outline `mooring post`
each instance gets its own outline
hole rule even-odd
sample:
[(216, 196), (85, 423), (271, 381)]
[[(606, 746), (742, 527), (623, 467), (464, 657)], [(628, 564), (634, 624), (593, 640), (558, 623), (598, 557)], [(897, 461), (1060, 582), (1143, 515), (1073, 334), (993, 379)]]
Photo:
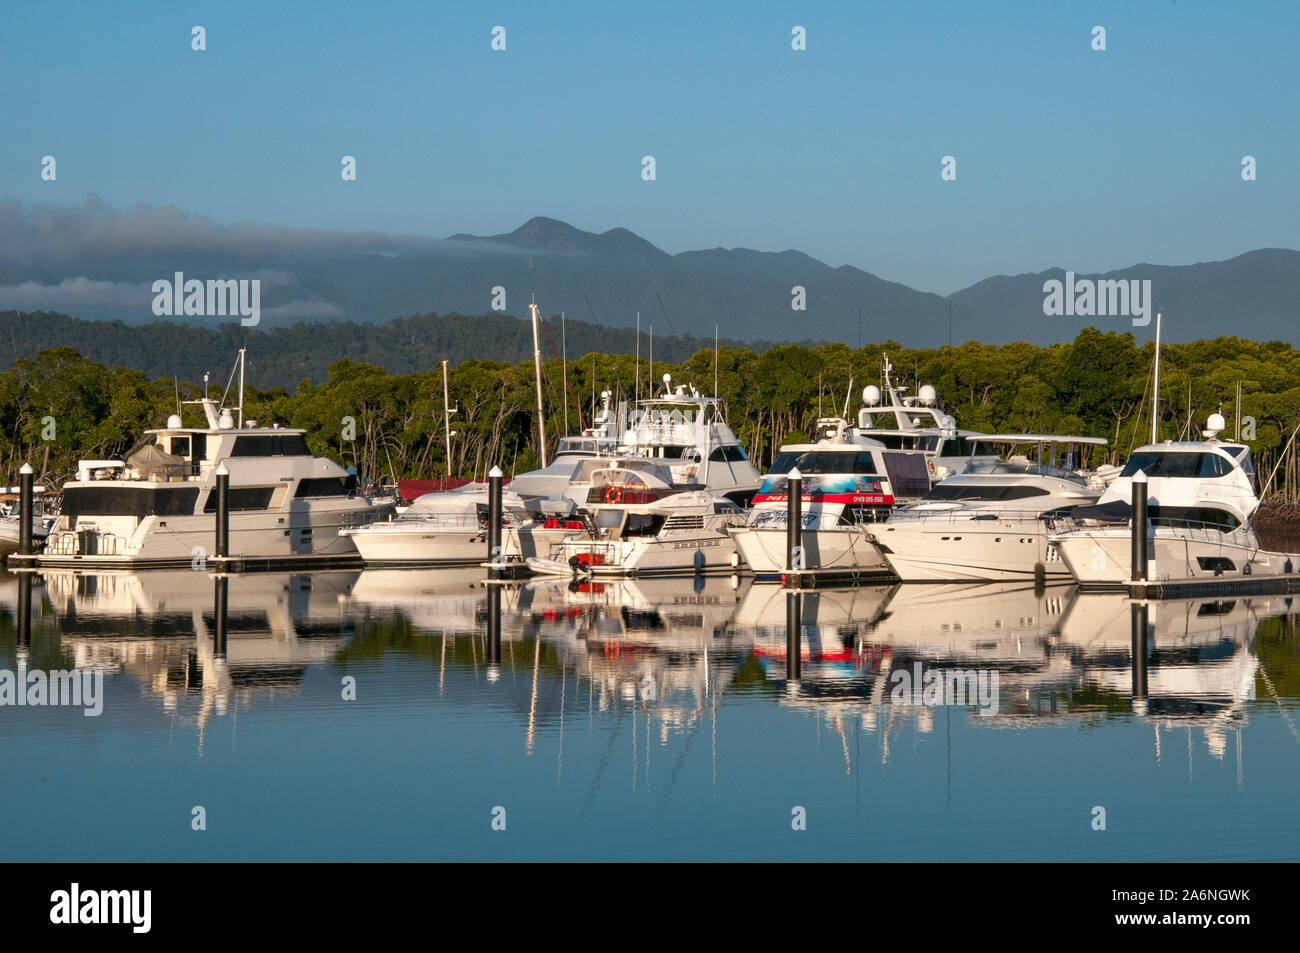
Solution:
[(796, 682), (801, 678), (802, 633), (802, 592), (795, 590), (787, 592), (787, 681)]
[(804, 567), (804, 561), (802, 551), (802, 520), (801, 516), (802, 504), (802, 474), (795, 468), (789, 472), (787, 479), (787, 549), (786, 572), (791, 573), (801, 572)]
[(1148, 605), (1144, 602), (1134, 602), (1131, 607), (1131, 692), (1134, 710), (1139, 714), (1145, 714), (1148, 687), (1147, 660), (1149, 647), (1148, 626)]
[(224, 573), (216, 575), (214, 582), (214, 616), (213, 653), (215, 657), (225, 659), (227, 651), (228, 612), (228, 590), (229, 578)]
[(33, 485), (34, 471), (29, 463), (24, 463), (19, 472), (20, 476), (19, 525), (19, 543), (18, 554), (22, 556), (28, 556), (32, 554), (32, 533), (34, 514)]
[(1148, 578), (1148, 533), (1147, 529), (1148, 517), (1148, 483), (1146, 474), (1141, 469), (1133, 474), (1131, 482), (1132, 519), (1131, 578), (1133, 582), (1145, 582)]
[(504, 568), (504, 560), (501, 541), (503, 471), (497, 466), (493, 466), (489, 473), (488, 531), (488, 559), (490, 566), (489, 574), (491, 578), (498, 578)]
[(487, 583), (487, 661), (488, 667), (487, 676), (493, 682), (499, 677), (499, 669), (501, 658), (501, 584)]
[(222, 559), (229, 556), (229, 471), (224, 462), (221, 462), (215, 471), (216, 483), (215, 491), (217, 495), (216, 501), (214, 555)]

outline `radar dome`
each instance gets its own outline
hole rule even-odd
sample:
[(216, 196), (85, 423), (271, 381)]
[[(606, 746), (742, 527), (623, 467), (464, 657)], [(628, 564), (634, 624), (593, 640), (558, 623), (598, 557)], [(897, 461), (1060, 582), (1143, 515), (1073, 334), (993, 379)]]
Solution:
[(934, 403), (937, 398), (937, 392), (933, 386), (927, 384), (921, 386), (918, 393), (919, 398), (922, 403), (928, 405)]
[(1208, 439), (1212, 439), (1226, 428), (1226, 421), (1222, 414), (1216, 412), (1211, 414), (1208, 419), (1205, 435)]
[(866, 404), (874, 406), (880, 402), (881, 396), (881, 390), (875, 385), (868, 385), (863, 392), (863, 399)]
[(229, 430), (234, 429), (234, 421), (229, 409), (222, 408), (218, 421), (218, 428), (222, 430)]
[(167, 429), (178, 429), (183, 426), (182, 419), (179, 414), (173, 414), (168, 417), (166, 425)]

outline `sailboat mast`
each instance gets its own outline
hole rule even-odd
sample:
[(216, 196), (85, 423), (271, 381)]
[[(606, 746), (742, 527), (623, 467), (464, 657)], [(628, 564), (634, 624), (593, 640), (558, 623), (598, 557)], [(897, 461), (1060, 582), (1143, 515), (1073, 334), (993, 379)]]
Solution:
[(1152, 410), (1151, 431), (1151, 444), (1157, 443), (1157, 431), (1159, 416), (1159, 398), (1158, 394), (1159, 382), (1160, 349), (1161, 335), (1161, 315), (1158, 311), (1156, 319), (1157, 327), (1156, 332)]
[(540, 467), (547, 467), (546, 449), (547, 445), (545, 427), (543, 400), (541, 360), (538, 330), (539, 318), (539, 310), (534, 300), (529, 306), (532, 320), (532, 330), (534, 346), (534, 355), (538, 420), (539, 442), (539, 455)]
[(565, 315), (562, 310), (561, 319), (562, 341), (562, 380), (563, 384), (562, 391), (562, 399), (564, 410), (564, 429), (566, 436), (569, 432), (569, 427), (567, 410), (568, 398), (567, 371), (567, 346), (565, 330)]
[(240, 381), (239, 386), (238, 425), (241, 430), (243, 426), (244, 392), (246, 349), (241, 348), (239, 352), (239, 359)]
[(449, 481), (451, 477), (452, 462), (451, 441), (450, 420), (452, 413), (449, 403), (448, 361), (443, 359), (442, 363), (444, 392), (444, 421), (447, 467), (447, 477)]

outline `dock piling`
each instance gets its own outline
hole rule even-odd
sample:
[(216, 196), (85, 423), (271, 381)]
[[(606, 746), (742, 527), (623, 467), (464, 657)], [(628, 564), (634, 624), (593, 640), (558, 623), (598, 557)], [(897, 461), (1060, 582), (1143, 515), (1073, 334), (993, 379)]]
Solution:
[(499, 578), (503, 568), (504, 560), (501, 542), (501, 527), (503, 511), (502, 500), (503, 472), (498, 466), (493, 466), (489, 473), (488, 531), (487, 538), (489, 570), (490, 578)]
[(1131, 576), (1134, 583), (1146, 582), (1148, 578), (1148, 563), (1150, 556), (1148, 550), (1148, 495), (1147, 476), (1141, 469), (1132, 476), (1132, 492), (1131, 497), (1132, 517)]
[(214, 553), (215, 557), (223, 560), (229, 556), (229, 486), (230, 480), (229, 471), (224, 462), (218, 465), (215, 472), (216, 478), (215, 492), (217, 496), (216, 504)]
[(802, 543), (802, 475), (796, 467), (790, 471), (787, 477), (787, 547), (786, 574), (802, 573), (805, 566)]
[(33, 485), (34, 471), (30, 463), (24, 463), (19, 472), (20, 476), (19, 488), (20, 492), (19, 507), (19, 543), (18, 554), (22, 556), (31, 556), (33, 546), (32, 531), (34, 515)]

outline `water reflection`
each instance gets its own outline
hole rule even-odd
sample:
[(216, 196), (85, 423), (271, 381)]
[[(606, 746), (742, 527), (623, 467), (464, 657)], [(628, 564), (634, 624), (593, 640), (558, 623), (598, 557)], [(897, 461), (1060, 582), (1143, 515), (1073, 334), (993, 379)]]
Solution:
[[(951, 811), (954, 733), (960, 724), (968, 751), (1007, 751), (984, 738), (1007, 735), (1010, 746), (1032, 744), (1013, 730), (1054, 726), (1086, 732), (1144, 724), (1154, 760), (1193, 758), (1193, 747), (1233, 766), (1236, 789), (1244, 787), (1244, 732), (1261, 711), (1285, 729), (1285, 746), (1270, 734), (1270, 757), (1295, 760), (1297, 686), (1300, 681), (1291, 599), (1282, 596), (1136, 603), (1119, 594), (1003, 584), (950, 586), (876, 586), (799, 592), (728, 578), (488, 583), (478, 569), (255, 574), (229, 577), (184, 570), (147, 573), (58, 573), (0, 578), (0, 667), (102, 668), (110, 678), (107, 730), (127, 737), (159, 715), (194, 725), (199, 753), (214, 722), (248, 711), (303, 711), (356, 737), (374, 729), (361, 716), (397, 719), (392, 730), (427, 738), (427, 709), (439, 714), (438, 736), (472, 741), (482, 732), (504, 771), (545, 751), (555, 757), (549, 787), (559, 793), (567, 776), (582, 775), (577, 817), (586, 817), (603, 796), (616, 800), (655, 787), (659, 818), (700, 757), (714, 798), (729, 769), (739, 777), (760, 767), (782, 783), (798, 784), (825, 752), (800, 751), (743, 768), (719, 754), (728, 747), (759, 763), (768, 744), (789, 744), (797, 725), (812, 720), (844, 777), (907, 760), (942, 729), (946, 808)], [(340, 678), (362, 675), (369, 708), (338, 704)], [(44, 727), (29, 711), (26, 721), (0, 720), (0, 744)], [(970, 696), (928, 698), (926, 687), (969, 675)], [(502, 714), (518, 739), (504, 746), (484, 726), (485, 712)], [(1088, 742), (1076, 733), (1060, 751), (1033, 747), (1040, 769)], [(630, 784), (621, 795), (606, 781), (622, 760), (631, 760)], [(111, 720), (132, 694), (144, 702), (129, 719)]]

